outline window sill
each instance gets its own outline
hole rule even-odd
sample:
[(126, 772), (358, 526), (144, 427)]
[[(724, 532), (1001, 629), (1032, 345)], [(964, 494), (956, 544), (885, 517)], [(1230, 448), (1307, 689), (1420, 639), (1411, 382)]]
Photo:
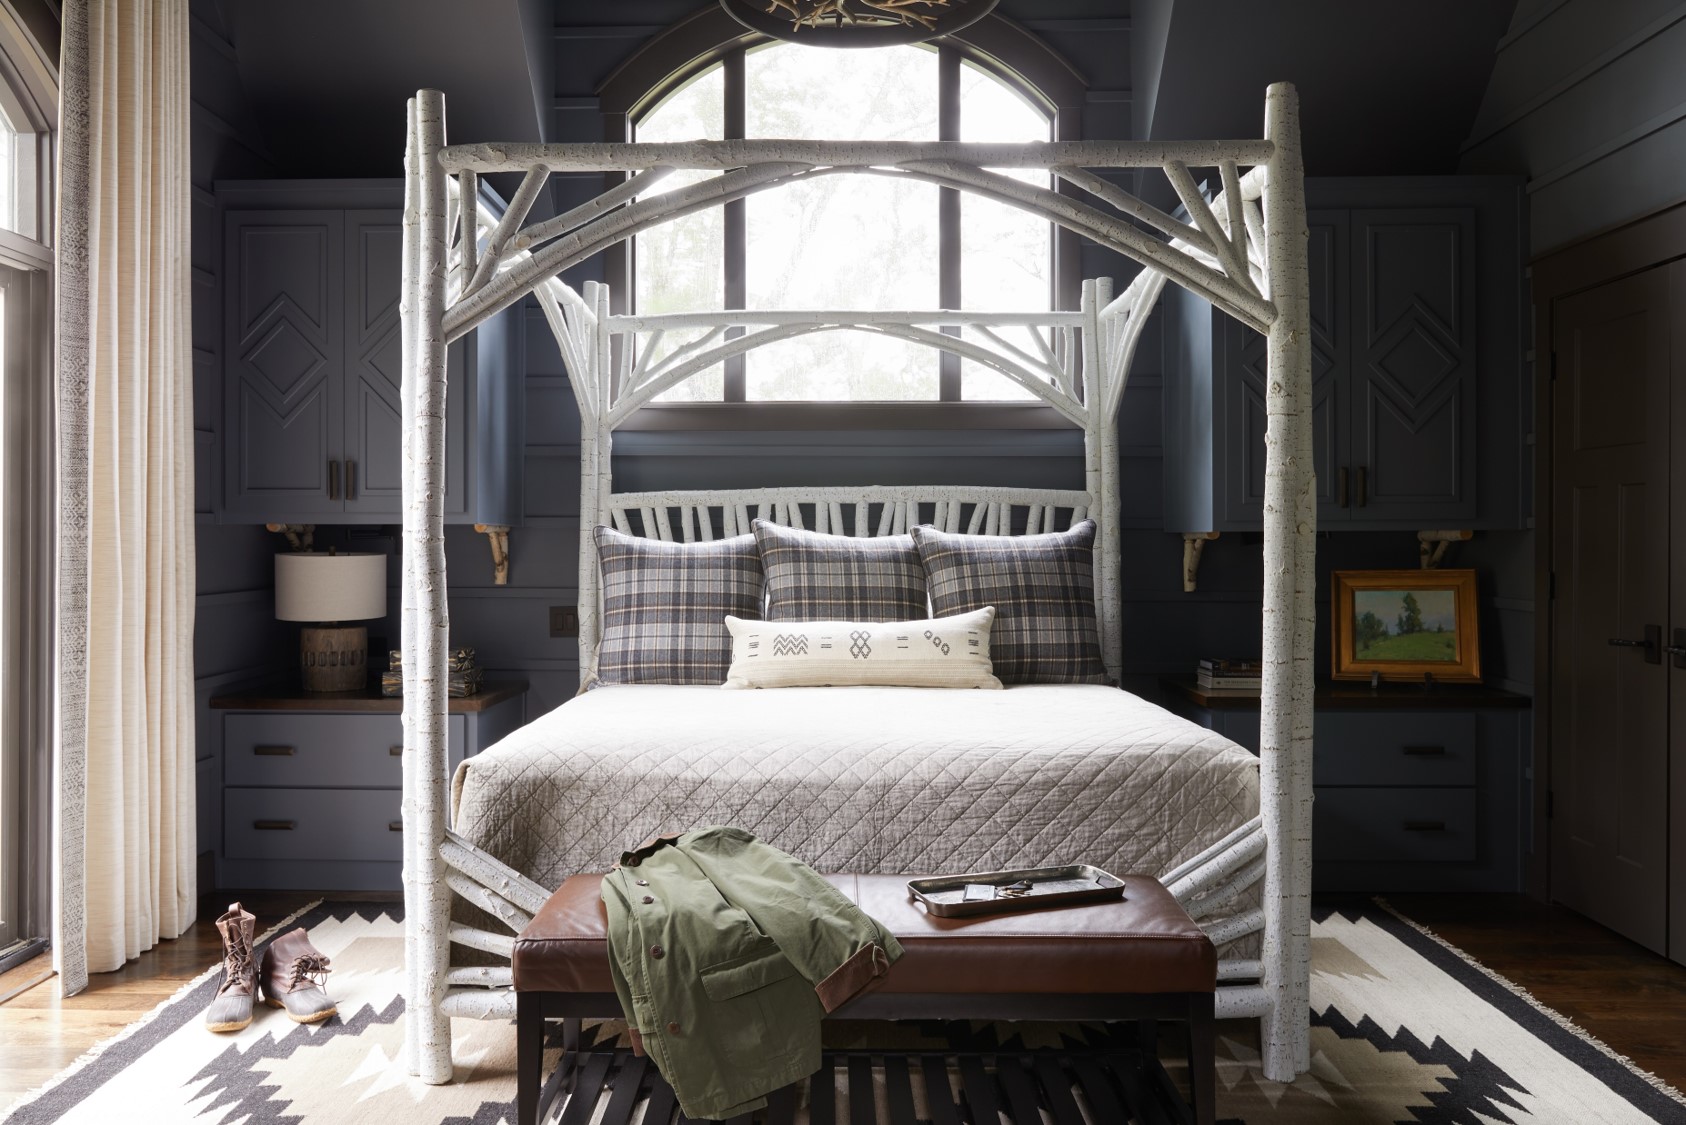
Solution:
[(633, 413), (618, 430), (655, 432), (897, 430), (1075, 430), (1071, 423), (1049, 406), (1037, 402), (737, 402), (731, 403), (654, 403)]

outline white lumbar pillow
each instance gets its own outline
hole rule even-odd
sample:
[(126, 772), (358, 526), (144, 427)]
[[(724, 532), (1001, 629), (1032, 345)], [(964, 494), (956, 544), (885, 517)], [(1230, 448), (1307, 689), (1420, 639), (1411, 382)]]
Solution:
[(766, 688), (812, 686), (888, 686), (1001, 689), (1002, 685), (992, 672), (989, 635), (995, 612), (993, 606), (942, 618), (895, 622), (867, 623), (831, 621), (807, 622), (773, 622), (724, 617), (732, 639), (732, 657), (725, 688)]

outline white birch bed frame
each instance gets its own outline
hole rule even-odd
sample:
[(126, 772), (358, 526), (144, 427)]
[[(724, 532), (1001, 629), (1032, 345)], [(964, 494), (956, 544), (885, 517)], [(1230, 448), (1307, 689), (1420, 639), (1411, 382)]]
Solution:
[[(446, 346), (493, 314), (532, 293), (554, 331), (582, 417), (580, 668), (589, 669), (598, 632), (598, 570), (588, 530), (600, 522), (664, 539), (704, 540), (745, 532), (755, 514), (821, 531), (892, 535), (920, 521), (975, 534), (1035, 533), (1095, 518), (1102, 646), (1109, 673), (1121, 673), (1117, 415), (1142, 326), (1167, 279), (1192, 290), (1268, 338), (1260, 816), (1161, 878), (1198, 919), (1218, 912), (1263, 878), (1263, 904), (1208, 929), (1219, 946), (1262, 930), (1259, 960), (1221, 960), (1218, 1015), (1260, 1017), (1265, 1075), (1284, 1081), (1309, 1068), (1309, 927), (1315, 532), (1306, 225), (1296, 92), (1286, 83), (1268, 88), (1263, 140), (1158, 143), (1097, 141), (1015, 144), (900, 143), (760, 140), (658, 144), (444, 145), (444, 95), (424, 89), (409, 104), (402, 297), (404, 438), (403, 625), (407, 1069), (431, 1084), (452, 1079), (450, 1016), (512, 1017), (509, 967), (451, 966), (452, 943), (507, 958), (517, 933), (549, 893), (449, 831), (446, 737), (448, 618), (443, 525)], [(610, 475), (612, 433), (639, 407), (724, 358), (774, 341), (831, 329), (876, 332), (948, 351), (994, 367), (1085, 432), (1084, 491), (949, 487), (777, 488), (703, 492), (612, 493)], [(894, 176), (952, 187), (1022, 208), (1138, 261), (1146, 268), (1116, 297), (1109, 278), (1085, 281), (1079, 311), (1022, 313), (785, 311), (611, 316), (606, 286), (587, 282), (581, 295), (559, 281), (561, 271), (655, 224), (797, 180), (842, 173)], [(629, 171), (628, 180), (564, 215), (522, 226), (551, 171)], [(1092, 170), (1160, 168), (1194, 219), (1187, 224), (1128, 194)], [(506, 171), (526, 174), (502, 217), (458, 205), (477, 198), (478, 176)], [(984, 169), (1044, 168), (1088, 195), (1090, 203)], [(505, 924), (512, 933), (491, 933), (450, 921), (454, 893)], [(724, 174), (664, 195), (647, 190), (674, 169), (720, 169)], [(1208, 205), (1188, 166), (1217, 168), (1223, 191)], [(1001, 329), (1035, 327), (1034, 353), (1003, 340)], [(993, 348), (941, 333), (941, 326), (972, 326)], [(653, 363), (661, 339), (692, 335)]]

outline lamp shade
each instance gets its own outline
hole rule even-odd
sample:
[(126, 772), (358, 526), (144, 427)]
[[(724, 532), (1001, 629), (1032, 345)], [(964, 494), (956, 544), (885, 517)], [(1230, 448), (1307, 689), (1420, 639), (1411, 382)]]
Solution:
[(380, 618), (386, 616), (387, 556), (383, 554), (302, 552), (276, 554), (275, 559), (276, 617), (281, 620), (308, 622), (337, 622)]

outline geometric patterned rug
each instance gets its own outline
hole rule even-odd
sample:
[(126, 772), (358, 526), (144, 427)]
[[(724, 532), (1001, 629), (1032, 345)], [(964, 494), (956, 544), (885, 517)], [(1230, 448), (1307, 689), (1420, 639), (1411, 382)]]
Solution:
[[(1268, 1082), (1260, 1070), (1253, 1022), (1221, 1022), (1218, 1037), (1218, 1112), (1231, 1125), (1360, 1125), (1409, 1122), (1473, 1125), (1686, 1122), (1686, 1100), (1380, 902), (1313, 912), (1312, 1068), (1291, 1084)], [(402, 1074), (402, 930), (397, 903), (317, 903), (269, 929), (305, 925), (334, 968), (328, 982), (340, 1014), (318, 1026), (294, 1024), (281, 1012), (259, 1007), (252, 1026), (235, 1035), (211, 1035), (200, 1023), (218, 976), (212, 969), (119, 1036), (101, 1045), (0, 1117), (8, 1125), (59, 1122), (236, 1125), (495, 1125), (512, 1120), (514, 1037), (511, 1023), (456, 1020), (455, 1083), (429, 1087)], [(1005, 1051), (1081, 1045), (1111, 1033), (1095, 1025), (880, 1025), (840, 1022), (827, 1025), (827, 1046), (854, 1049), (868, 1043), (899, 1050), (920, 1034)], [(1166, 1056), (1179, 1049), (1175, 1032), (1165, 1034)], [(597, 1039), (614, 1038), (618, 1025), (597, 1027)]]

